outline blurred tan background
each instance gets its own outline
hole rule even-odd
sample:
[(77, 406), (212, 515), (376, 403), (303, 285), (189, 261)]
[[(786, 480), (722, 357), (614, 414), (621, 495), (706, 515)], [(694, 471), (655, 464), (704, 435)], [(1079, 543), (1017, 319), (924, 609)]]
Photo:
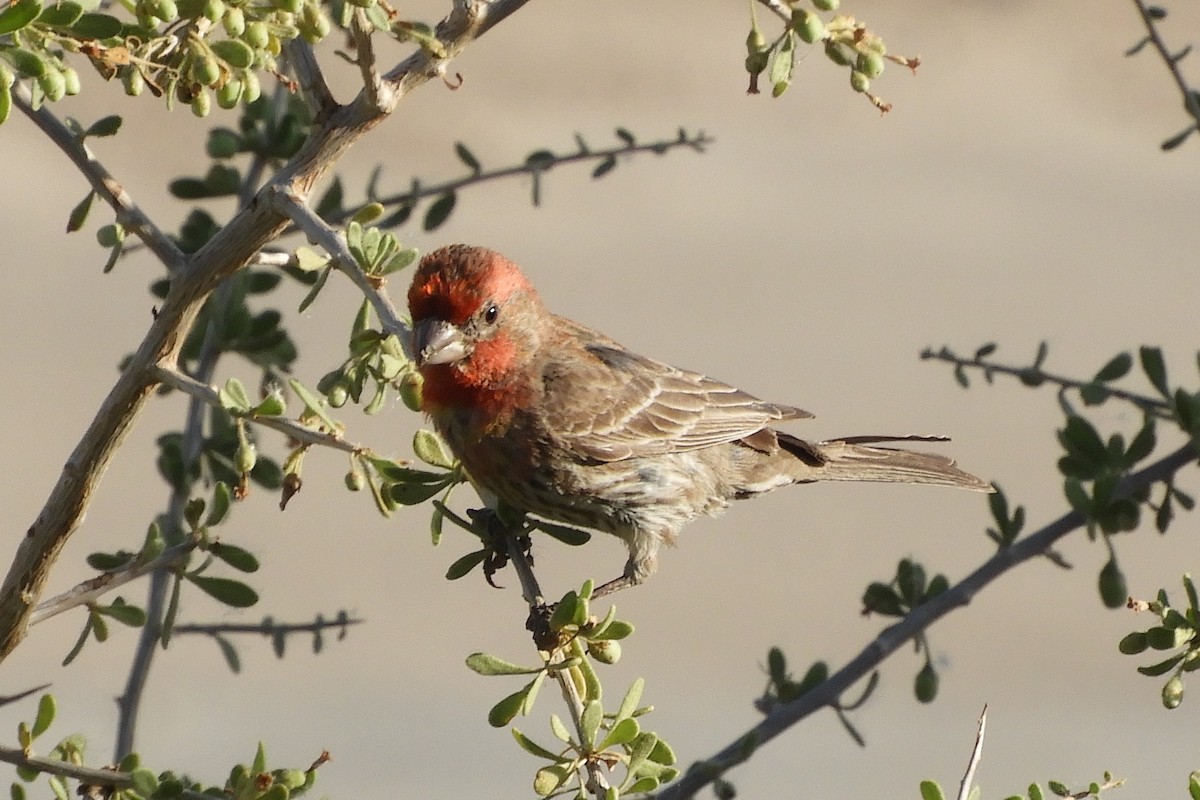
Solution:
[[(917, 360), (923, 346), (948, 344), (963, 352), (995, 339), (999, 357), (1024, 365), (1044, 338), (1052, 349), (1047, 368), (1087, 378), (1118, 350), (1161, 344), (1177, 381), (1195, 386), (1199, 141), (1166, 155), (1157, 146), (1187, 122), (1164, 65), (1150, 54), (1121, 56), (1143, 31), (1130, 2), (901, 3), (863, 0), (847, 5), (897, 51), (924, 58), (916, 79), (893, 66), (874, 86), (896, 109), (884, 119), (815, 51), (798, 65), (795, 84), (780, 101), (744, 95), (745, 2), (542, 1), (510, 18), (454, 64), (466, 83), (457, 93), (431, 82), (349, 156), (343, 170), (351, 200), (377, 162), (390, 188), (462, 174), (451, 145), (462, 139), (488, 167), (509, 164), (542, 147), (568, 152), (578, 131), (597, 149), (623, 124), (645, 141), (701, 128), (717, 139), (708, 152), (638, 158), (595, 183), (581, 167), (547, 174), (541, 208), (531, 208), (525, 180), (465, 191), (454, 218), (431, 236), (407, 227), (400, 236), (425, 250), (456, 240), (491, 245), (523, 264), (553, 309), (600, 328), (633, 348), (817, 413), (797, 434), (942, 433), (962, 465), (1003, 485), (1037, 528), (1064, 510), (1053, 435), (1060, 418), (1053, 394), (1004, 381), (962, 392), (946, 367)], [(382, 521), (366, 498), (343, 491), (343, 457), (316, 451), (307, 458), (304, 490), (283, 515), (263, 493), (238, 509), (222, 534), (262, 557), (260, 609), (235, 614), (190, 595), (183, 621), (305, 619), (343, 607), (369, 621), (316, 658), (299, 637), (282, 663), (259, 640), (242, 640), (243, 674), (232, 677), (212, 643), (181, 637), (155, 663), (139, 742), (146, 761), (218, 782), (264, 738), (273, 763), (304, 766), (326, 747), (335, 759), (321, 771), (320, 797), (527, 796), (536, 762), (484, 721), (487, 708), (519, 683), (475, 676), (462, 663), (476, 649), (531, 662), (515, 577), (501, 573), (499, 592), (474, 576), (452, 585), (441, 574), (471, 543), (453, 529), (431, 549), (424, 507)], [(1062, 548), (1074, 572), (1037, 561), (1004, 578), (930, 632), (943, 682), (937, 703), (922, 707), (910, 693), (920, 659), (901, 651), (885, 665), (876, 699), (853, 716), (869, 745), (859, 750), (828, 712), (806, 721), (729, 775), (744, 796), (915, 797), (923, 777), (958, 786), (981, 706), (990, 704), (989, 729), (978, 780), (991, 798), (1050, 778), (1084, 785), (1107, 769), (1130, 780), (1120, 797), (1185, 797), (1188, 765), (1197, 766), (1199, 697), (1168, 713), (1158, 704), (1159, 680), (1139, 676), (1115, 642), (1150, 620), (1102, 608), (1094, 585), (1105, 551), (1077, 533)], [(909, 554), (957, 581), (993, 551), (983, 497), (924, 487), (801, 486), (693, 525), (652, 582), (615, 599), (639, 630), (604, 677), (613, 703), (638, 674), (656, 711), (645, 723), (671, 741), (684, 765), (711, 754), (755, 722), (766, 648), (781, 645), (798, 672), (818, 657), (840, 666), (884, 624), (858, 615), (860, 592)], [(86, 184), (21, 115), (0, 129), (0, 228), (7, 268), (0, 313), (7, 435), (0, 497), (12, 549), (151, 316), (147, 284), (160, 272), (143, 257), (101, 275), (104, 256), (89, 232), (61, 237), (68, 211)], [(94, 762), (106, 762), (134, 633), (124, 629), (59, 669), (84, 616), (77, 611), (39, 627), (3, 668), (3, 693), (51, 680), (63, 711), (52, 732), (89, 731)], [(121, 451), (53, 580), (57, 592), (86, 576), (85, 553), (137, 544), (168, 492), (153, 470), (155, 436), (181, 421), (181, 399), (154, 402)], [(185, 209), (163, 189), (170, 176), (203, 173), (201, 128), (182, 110), (171, 115), (149, 98), (120, 106), (127, 128), (95, 149), (141, 204), (172, 228)], [(1185, 516), (1162, 538), (1150, 526), (1115, 542), (1134, 595), (1147, 596), (1200, 566), (1196, 516)], [(357, 297), (337, 279), (312, 310), (288, 323), (304, 354), (298, 376), (310, 385), (341, 360)], [(583, 550), (540, 544), (538, 570), (550, 594), (616, 574), (625, 559), (620, 543), (601, 536)], [(347, 409), (348, 435), (404, 457), (416, 419), (395, 403), (377, 420)], [(55, 107), (86, 121), (110, 112), (114, 93), (91, 76), (84, 97)], [(1200, 10), (1175, 2), (1163, 31), (1175, 48), (1200, 39)], [(556, 699), (548, 691), (520, 729), (545, 742)], [(1105, 406), (1094, 415), (1101, 425), (1133, 432), (1140, 421), (1121, 406)], [(33, 712), (29, 703), (1, 712), (7, 731)], [(253, 367), (229, 361), (226, 373), (254, 379)], [(412, 13), (435, 20), (440, 5), (426, 2)], [(267, 435), (263, 449), (282, 455), (282, 443)]]

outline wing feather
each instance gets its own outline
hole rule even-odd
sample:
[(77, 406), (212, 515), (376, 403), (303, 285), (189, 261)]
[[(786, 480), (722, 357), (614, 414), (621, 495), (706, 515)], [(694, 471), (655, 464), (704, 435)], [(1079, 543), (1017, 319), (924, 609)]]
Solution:
[(563, 434), (564, 443), (583, 458), (606, 462), (703, 448), (740, 440), (763, 450), (777, 446), (773, 432), (763, 430), (773, 422), (813, 416), (798, 408), (763, 401), (739, 389), (696, 372), (681, 369), (632, 353), (604, 336), (564, 319), (561, 323), (581, 344), (579, 363), (547, 365), (543, 372), (545, 411), (549, 428)]

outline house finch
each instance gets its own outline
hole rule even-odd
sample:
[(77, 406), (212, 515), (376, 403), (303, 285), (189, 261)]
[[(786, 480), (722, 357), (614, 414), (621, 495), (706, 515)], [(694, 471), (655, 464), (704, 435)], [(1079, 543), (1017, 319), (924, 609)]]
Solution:
[(853, 437), (811, 443), (770, 427), (775, 423), (813, 416), (797, 408), (763, 401), (722, 382), (632, 353), (606, 336), (548, 311), (519, 267), (497, 252), (478, 247), (454, 244), (424, 256), (408, 293), (417, 363), (423, 378), (423, 407), (476, 486), (523, 512), (614, 534), (626, 542), (630, 555), (622, 576), (597, 589), (597, 595), (643, 581), (656, 570), (659, 546), (673, 543), (681, 529), (696, 516), (722, 511), (732, 500), (753, 497), (782, 486), (826, 480), (926, 483), (992, 492), (991, 485), (963, 471), (944, 456), (871, 446), (876, 443), (932, 437)]

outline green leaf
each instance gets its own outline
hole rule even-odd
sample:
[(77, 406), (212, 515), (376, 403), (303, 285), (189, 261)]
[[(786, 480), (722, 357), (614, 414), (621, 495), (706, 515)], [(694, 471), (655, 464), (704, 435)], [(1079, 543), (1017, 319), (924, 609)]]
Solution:
[(485, 550), (479, 550), (467, 554), (454, 561), (447, 570), (445, 577), (449, 580), (456, 580), (466, 575), (485, 559), (489, 552)]
[(517, 728), (512, 728), (511, 731), (519, 746), (527, 752), (537, 757), (559, 762), (564, 760), (561, 756), (537, 744), (523, 734)]
[(1160, 676), (1172, 670), (1185, 657), (1186, 653), (1180, 653), (1165, 660), (1152, 665), (1136, 667), (1140, 674), (1152, 677)]
[(589, 636), (589, 638), (596, 641), (611, 640), (618, 640), (626, 638), (634, 632), (634, 627), (630, 622), (615, 619), (597, 633)]
[(225, 636), (215, 635), (214, 638), (225, 660), (231, 671), (236, 674), (240, 673), (240, 657), (236, 648)]
[(252, 553), (238, 546), (218, 541), (213, 543), (209, 548), (209, 552), (235, 569), (244, 573), (253, 573), (259, 569), (259, 561)]
[(207, 518), (205, 522), (205, 526), (215, 526), (220, 524), (227, 515), (232, 503), (232, 493), (225, 482), (219, 481), (214, 488), (213, 497)]
[(456, 204), (456, 193), (452, 190), (446, 192), (433, 202), (427, 210), (423, 222), (423, 228), (424, 232), (430, 232), (438, 228), (448, 219)]
[(603, 750), (614, 745), (622, 745), (633, 741), (640, 733), (640, 726), (636, 719), (627, 717), (615, 723), (599, 745), (599, 749)]
[(298, 308), (298, 312), (302, 313), (314, 302), (317, 296), (324, 286), (329, 275), (333, 269), (332, 264), (327, 264), (320, 272), (316, 280), (305, 296), (302, 300)]
[(252, 606), (258, 602), (258, 595), (251, 587), (237, 580), (199, 575), (187, 574), (186, 578), (215, 600), (227, 605), (238, 608), (244, 608)]
[(522, 709), (527, 695), (532, 686), (532, 682), (520, 690), (502, 699), (489, 710), (487, 718), (489, 724), (493, 727), (503, 727), (511, 722)]
[(541, 797), (546, 797), (558, 791), (562, 786), (568, 782), (575, 773), (575, 768), (570, 764), (564, 763), (550, 765), (539, 769), (536, 773), (533, 787), (536, 794)]
[(627, 691), (616, 714), (615, 719), (618, 722), (626, 718), (632, 717), (633, 714), (638, 708), (644, 688), (644, 679), (639, 677), (635, 679)]
[(70, 28), (71, 32), (80, 38), (87, 39), (107, 39), (119, 35), (125, 26), (118, 18), (102, 13), (84, 13)]
[(0, 71), (0, 124), (3, 124), (7, 119), (11, 111), (12, 99), (10, 86), (3, 79), (3, 73)]
[(636, 145), (636, 140), (632, 133), (622, 127), (617, 127), (614, 132), (617, 137), (628, 147), (632, 147)]
[(52, 5), (45, 7), (38, 18), (38, 22), (55, 27), (64, 27), (69, 26), (76, 22), (83, 13), (84, 9), (80, 4), (69, 0), (59, 0)]
[(402, 505), (417, 505), (430, 499), (439, 493), (444, 488), (445, 484), (430, 484), (412, 482), (408, 483), (399, 483), (391, 484), (388, 490), (392, 499)]
[(455, 151), (460, 160), (477, 176), (481, 171), (481, 164), (462, 141), (455, 143)]
[(39, 701), (37, 713), (31, 731), (32, 738), (38, 737), (48, 729), (52, 723), (56, 714), (56, 702), (54, 696), (48, 693), (42, 695)]
[(369, 460), (373, 468), (388, 482), (402, 483), (444, 484), (450, 478), (450, 473), (415, 469), (404, 466), (392, 460), (379, 457), (369, 456)]
[(544, 667), (525, 667), (499, 658), (490, 654), (480, 652), (476, 652), (467, 657), (466, 662), (467, 667), (478, 674), (488, 676), (502, 675), (535, 674), (543, 671)]
[(1154, 449), (1156, 442), (1155, 424), (1152, 418), (1147, 417), (1146, 421), (1130, 443), (1124, 455), (1125, 464), (1130, 466), (1147, 457)]
[(57, 775), (51, 775), (48, 779), (48, 783), (56, 800), (70, 800), (70, 795), (62, 777)]
[(326, 412), (324, 408), (324, 404), (315, 396), (299, 381), (295, 379), (289, 379), (289, 385), (310, 411), (314, 414), (331, 430), (337, 430), (339, 426)]
[(1098, 371), (1092, 380), (1094, 383), (1103, 383), (1118, 380), (1128, 374), (1133, 364), (1133, 358), (1128, 352), (1122, 352), (1113, 358)]
[(41, 3), (37, 0), (16, 0), (0, 13), (0, 35), (6, 35), (25, 27), (35, 20), (42, 11)]
[(235, 377), (231, 377), (219, 391), (218, 396), (222, 406), (227, 410), (233, 412), (249, 412), (251, 408), (251, 402), (244, 385)]
[(121, 117), (117, 115), (111, 115), (102, 118), (91, 124), (86, 130), (84, 135), (87, 137), (109, 137), (114, 135), (118, 132), (122, 125), (123, 121)]
[(946, 800), (943, 791), (937, 782), (929, 780), (925, 780), (920, 782), (920, 791), (922, 800)]
[(85, 223), (95, 197), (95, 192), (91, 191), (71, 210), (66, 229), (68, 233), (75, 232), (81, 229)]
[(449, 469), (453, 467), (455, 460), (442, 440), (436, 433), (427, 429), (419, 429), (414, 435), (412, 446), (417, 457), (428, 464)]
[(939, 678), (931, 663), (927, 661), (917, 675), (914, 682), (914, 694), (921, 703), (930, 703), (935, 699), (938, 691)]
[(1128, 599), (1128, 591), (1125, 578), (1114, 557), (1110, 558), (1100, 572), (1098, 580), (1099, 589), (1103, 603), (1106, 607), (1111, 609), (1123, 607)]
[(772, 96), (778, 97), (785, 91), (791, 81), (795, 60), (795, 45), (796, 37), (794, 32), (789, 29), (776, 53), (770, 69), (769, 80), (773, 86)]
[(1167, 383), (1166, 368), (1161, 349), (1156, 347), (1142, 346), (1139, 350), (1140, 361), (1142, 368), (1152, 385), (1166, 398), (1170, 401), (1171, 395)]
[(597, 179), (605, 175), (617, 166), (617, 161), (614, 155), (609, 155), (600, 162), (592, 171), (592, 178)]
[(1121, 639), (1118, 645), (1119, 652), (1128, 655), (1136, 655), (1146, 650), (1148, 646), (1147, 635), (1143, 632), (1132, 632)]
[(142, 627), (146, 621), (146, 613), (139, 607), (126, 604), (120, 597), (109, 606), (95, 606), (95, 612), (110, 617), (125, 625), (132, 627)]
[(594, 751), (596, 739), (600, 724), (603, 720), (603, 708), (598, 700), (592, 699), (585, 707), (582, 713), (580, 723), (581, 743), (586, 753)]

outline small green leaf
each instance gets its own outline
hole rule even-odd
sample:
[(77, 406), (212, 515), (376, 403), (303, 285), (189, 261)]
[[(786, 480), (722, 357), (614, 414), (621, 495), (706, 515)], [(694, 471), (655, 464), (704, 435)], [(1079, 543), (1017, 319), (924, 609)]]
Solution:
[(70, 28), (71, 33), (83, 39), (106, 39), (120, 34), (125, 24), (115, 17), (102, 13), (91, 12), (83, 14)]
[(533, 787), (536, 794), (541, 797), (546, 797), (556, 792), (576, 774), (574, 766), (570, 764), (554, 764), (539, 769), (536, 773)]
[(48, 693), (42, 695), (39, 701), (37, 713), (31, 731), (32, 738), (38, 737), (48, 729), (54, 720), (56, 713), (56, 704), (54, 696)]
[(478, 565), (483, 562), (488, 555), (488, 551), (484, 550), (479, 550), (467, 554), (454, 561), (447, 570), (445, 577), (449, 580), (456, 580), (465, 576)]
[(946, 800), (943, 791), (937, 782), (929, 780), (925, 780), (920, 782), (920, 791), (922, 800)]
[(580, 723), (582, 742), (583, 747), (586, 752), (592, 752), (595, 747), (596, 737), (603, 718), (603, 708), (598, 700), (592, 700), (585, 707), (582, 713)]
[(39, 0), (15, 0), (6, 9), (0, 12), (0, 36), (8, 34), (25, 27), (35, 20), (42, 13), (42, 7)]
[(419, 429), (415, 434), (413, 440), (413, 450), (417, 457), (428, 464), (449, 469), (454, 466), (454, 459), (440, 437), (432, 431), (427, 429)]
[(1103, 383), (1117, 380), (1126, 376), (1132, 367), (1133, 359), (1129, 353), (1123, 352), (1113, 358), (1098, 371), (1092, 380), (1096, 383)]
[(55, 27), (64, 27), (69, 26), (76, 22), (82, 14), (84, 9), (80, 4), (69, 0), (60, 0), (45, 8), (38, 17), (38, 22)]
[(613, 619), (602, 631), (589, 636), (590, 639), (598, 641), (609, 640), (618, 640), (626, 638), (634, 632), (634, 626), (630, 623), (626, 621)]
[(258, 595), (251, 587), (237, 580), (199, 575), (187, 574), (189, 580), (212, 598), (224, 604), (238, 608), (244, 608), (252, 606), (258, 602)]
[(502, 675), (535, 674), (543, 671), (544, 667), (525, 667), (499, 658), (488, 653), (476, 652), (467, 657), (466, 664), (470, 669), (478, 674), (488, 676)]
[(592, 178), (597, 179), (605, 175), (617, 166), (617, 161), (614, 155), (609, 155), (600, 162), (592, 171)]
[(1136, 668), (1140, 674), (1152, 677), (1160, 676), (1172, 670), (1185, 657), (1186, 653), (1180, 653), (1155, 664)]
[(423, 222), (423, 231), (431, 232), (439, 227), (448, 219), (456, 204), (456, 193), (452, 190), (445, 193), (432, 203), (426, 212)]
[(555, 753), (537, 744), (523, 734), (516, 727), (511, 729), (514, 738), (520, 747), (530, 754), (540, 758), (544, 758), (553, 761), (561, 761), (562, 757)]
[(640, 726), (635, 718), (625, 718), (614, 724), (598, 747), (602, 750), (615, 745), (622, 745), (633, 741), (640, 733)]
[(1128, 598), (1128, 592), (1125, 578), (1115, 559), (1111, 557), (1099, 573), (1098, 584), (1103, 603), (1108, 608), (1120, 608), (1124, 606)]
[(116, 135), (122, 126), (123, 121), (121, 117), (117, 115), (111, 115), (102, 118), (91, 124), (86, 130), (84, 135), (87, 137), (108, 137)]
[(220, 524), (227, 515), (232, 503), (232, 494), (227, 484), (220, 480), (215, 486), (209, 512), (205, 522), (205, 526), (215, 526)]
[(219, 391), (218, 396), (222, 406), (228, 411), (245, 413), (250, 411), (251, 403), (244, 385), (235, 377), (231, 377)]
[(1146, 650), (1148, 646), (1147, 637), (1144, 632), (1131, 632), (1119, 641), (1118, 648), (1121, 653), (1128, 655), (1136, 655)]
[(502, 699), (489, 710), (487, 718), (489, 724), (493, 727), (503, 727), (511, 722), (521, 710), (525, 702), (526, 697), (532, 684), (528, 684), (520, 690)]
[(315, 396), (299, 381), (295, 379), (290, 379), (288, 384), (309, 410), (314, 414), (331, 430), (338, 430), (339, 426), (326, 412), (323, 403)]
[(460, 141), (455, 143), (455, 151), (460, 160), (477, 176), (481, 171), (481, 166), (479, 162), (465, 144)]
[(1139, 350), (1139, 355), (1142, 368), (1150, 382), (1168, 401), (1171, 397), (1167, 382), (1166, 369), (1161, 349), (1156, 347), (1142, 346)]
[(639, 677), (635, 679), (627, 691), (616, 714), (615, 719), (618, 722), (624, 719), (632, 716), (639, 706), (644, 687), (644, 679)]
[(259, 569), (259, 561), (252, 553), (238, 546), (218, 541), (213, 543), (209, 548), (209, 552), (235, 569), (244, 573), (253, 573)]
[(70, 795), (62, 777), (57, 775), (51, 775), (48, 779), (48, 783), (56, 800), (70, 800)]
[(410, 483), (396, 483), (389, 486), (390, 497), (396, 502), (402, 505), (417, 505), (430, 499), (439, 493), (444, 488), (445, 484), (429, 484), (414, 482)]
[(66, 229), (67, 233), (76, 232), (82, 228), (90, 211), (95, 195), (95, 191), (89, 191), (85, 197), (74, 207), (70, 213)]
[(146, 613), (139, 607), (126, 604), (120, 597), (109, 606), (95, 606), (95, 612), (110, 617), (127, 626), (134, 627), (142, 627), (146, 621)]

